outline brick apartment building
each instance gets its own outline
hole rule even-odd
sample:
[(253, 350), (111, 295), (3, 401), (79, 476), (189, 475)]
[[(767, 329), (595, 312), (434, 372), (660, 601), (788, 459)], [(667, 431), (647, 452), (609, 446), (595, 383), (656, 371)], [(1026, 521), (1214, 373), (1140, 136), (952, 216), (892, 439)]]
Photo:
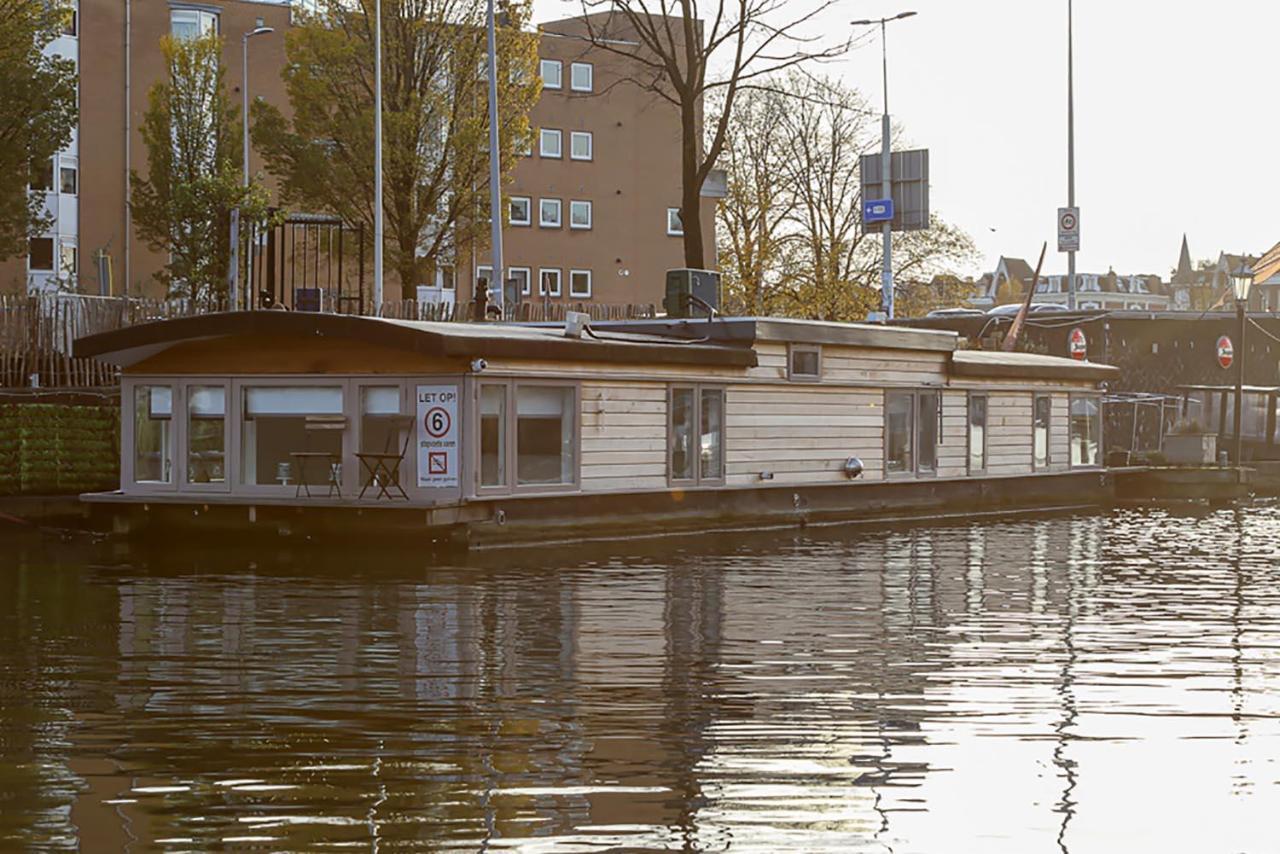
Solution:
[[(618, 303), (660, 302), (666, 269), (684, 266), (680, 216), (680, 130), (678, 113), (667, 103), (621, 79), (628, 76), (627, 59), (591, 46), (581, 19), (543, 23), (539, 51), (544, 90), (530, 117), (536, 133), (531, 151), (517, 165), (509, 187), (512, 221), (504, 236), (506, 265), (529, 299)], [(154, 275), (166, 261), (138, 238), (130, 223), (127, 201), (129, 169), (145, 174), (147, 154), (139, 132), (150, 89), (165, 73), (159, 42), (163, 35), (217, 31), (224, 39), (223, 57), (229, 94), (238, 101), (243, 83), (241, 34), (260, 26), (274, 27), (276, 33), (254, 39), (250, 47), (250, 95), (289, 109), (280, 73), (286, 61), (284, 36), (292, 19), (291, 0), (168, 0), (77, 0), (77, 23), (48, 49), (76, 59), (80, 72), (80, 123), (72, 141), (33, 192), (45, 192), (56, 218), (52, 230), (33, 241), (30, 256), (0, 263), (0, 293), (68, 289), (94, 294), (102, 292), (98, 258), (105, 256), (115, 294), (162, 295)], [(488, 249), (463, 247), (452, 269), (442, 269), (428, 286), (444, 298), (472, 299), (477, 282), (491, 278)], [(704, 198), (704, 243), (714, 252), (714, 198)], [(263, 168), (255, 152), (251, 160), (254, 170)], [(393, 275), (388, 275), (388, 297), (394, 293)]]

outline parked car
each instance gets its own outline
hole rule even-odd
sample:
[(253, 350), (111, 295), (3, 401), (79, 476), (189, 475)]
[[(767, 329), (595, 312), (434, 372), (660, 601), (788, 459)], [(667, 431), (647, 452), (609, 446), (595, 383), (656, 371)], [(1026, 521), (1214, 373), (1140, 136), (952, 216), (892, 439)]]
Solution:
[(963, 307), (952, 307), (954, 308), (936, 309), (928, 312), (926, 318), (947, 318), (971, 316), (981, 316), (985, 313), (980, 309)]
[[(1015, 316), (1022, 308), (1023, 303), (1010, 303), (991, 308), (986, 312), (987, 316)], [(1055, 303), (1031, 303), (1030, 312), (1036, 314), (1041, 313), (1064, 312), (1069, 310), (1066, 306)]]

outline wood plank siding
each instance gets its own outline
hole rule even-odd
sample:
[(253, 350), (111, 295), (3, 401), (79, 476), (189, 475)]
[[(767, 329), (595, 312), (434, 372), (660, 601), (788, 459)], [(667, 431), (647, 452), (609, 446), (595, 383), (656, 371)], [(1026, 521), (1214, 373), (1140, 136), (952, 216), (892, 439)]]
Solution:
[(775, 483), (810, 483), (846, 481), (843, 466), (849, 457), (859, 456), (866, 467), (863, 477), (870, 480), (883, 479), (883, 391), (795, 384), (769, 387), (729, 386), (727, 394), (726, 464), (728, 485), (761, 484), (760, 472), (773, 472)]
[(581, 394), (581, 483), (584, 491), (604, 491), (628, 489), (658, 489), (667, 487), (667, 446), (668, 392), (666, 383), (652, 382), (627, 383), (583, 383)]

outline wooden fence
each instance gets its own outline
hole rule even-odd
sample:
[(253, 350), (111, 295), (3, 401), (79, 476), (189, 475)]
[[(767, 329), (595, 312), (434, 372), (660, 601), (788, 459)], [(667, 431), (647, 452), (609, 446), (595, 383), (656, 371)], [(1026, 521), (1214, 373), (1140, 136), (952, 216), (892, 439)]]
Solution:
[[(91, 359), (77, 359), (70, 356), (75, 338), (142, 323), (225, 310), (225, 306), (179, 299), (114, 298), (55, 294), (34, 296), (0, 295), (0, 388), (91, 388), (114, 387), (120, 382), (117, 368)], [(562, 322), (569, 310), (588, 313), (594, 321), (657, 317), (657, 306), (586, 303), (527, 302), (508, 307), (502, 319), (512, 322)], [(420, 304), (411, 300), (386, 302), (381, 307), (380, 316), (397, 319), (442, 322), (470, 322), (471, 304)]]

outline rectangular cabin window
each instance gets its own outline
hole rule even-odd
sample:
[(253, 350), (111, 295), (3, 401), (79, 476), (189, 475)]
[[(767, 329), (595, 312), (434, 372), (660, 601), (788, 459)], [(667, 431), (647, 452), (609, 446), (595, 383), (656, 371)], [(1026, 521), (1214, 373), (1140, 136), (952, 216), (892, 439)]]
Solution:
[(572, 484), (576, 479), (575, 389), (570, 387), (531, 385), (517, 385), (516, 390), (516, 462), (517, 484), (523, 486), (535, 485)]
[(1033, 424), (1033, 468), (1038, 469), (1048, 468), (1050, 460), (1049, 444), (1050, 440), (1051, 399), (1048, 395), (1036, 395), (1034, 399)]
[(913, 444), (915, 413), (915, 392), (890, 391), (885, 393), (886, 400), (885, 409), (885, 460), (886, 472), (890, 475), (905, 475), (914, 472)]
[(296, 486), (304, 476), (308, 485), (323, 486), (330, 482), (332, 464), (340, 464), (343, 450), (343, 390), (341, 386), (260, 386), (244, 388), (242, 444), (242, 474), (244, 484), (252, 485)]
[(174, 434), (172, 427), (173, 401), (173, 388), (166, 385), (144, 385), (135, 387), (134, 412), (133, 460), (134, 466), (133, 481), (140, 484), (171, 484)]
[(1095, 467), (1100, 465), (1100, 451), (1102, 426), (1100, 398), (1093, 396), (1073, 396), (1070, 401), (1070, 459), (1072, 467)]
[(483, 384), (480, 389), (480, 416), (479, 420), (480, 434), (480, 450), (479, 483), (481, 487), (499, 487), (507, 485), (506, 468), (506, 437), (507, 389), (505, 385)]
[(937, 448), (940, 438), (939, 424), (940, 420), (940, 397), (938, 391), (920, 391), (917, 397), (918, 420), (917, 425), (917, 474), (935, 474), (937, 465)]
[(725, 478), (725, 390), (721, 388), (697, 386), (673, 386), (669, 392), (668, 456), (669, 481), (674, 484), (722, 483)]
[(987, 454), (986, 441), (988, 398), (984, 395), (970, 393), (968, 399), (968, 470), (970, 474), (985, 472)]
[(226, 482), (226, 390), (224, 386), (189, 386), (187, 392), (187, 482), (193, 484), (220, 484)]
[(792, 344), (789, 348), (789, 378), (795, 380), (816, 380), (821, 378), (821, 352), (820, 347), (813, 345)]

